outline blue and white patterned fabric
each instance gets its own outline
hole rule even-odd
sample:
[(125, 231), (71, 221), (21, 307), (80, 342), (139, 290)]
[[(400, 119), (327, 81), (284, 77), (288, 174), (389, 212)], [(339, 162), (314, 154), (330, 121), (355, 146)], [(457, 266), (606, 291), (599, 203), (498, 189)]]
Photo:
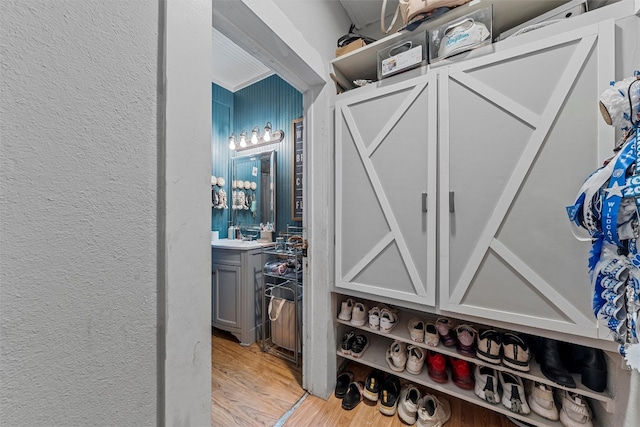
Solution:
[(616, 154), (586, 179), (573, 205), (567, 207), (567, 213), (574, 227), (586, 230), (590, 241), (592, 245), (589, 261), (589, 271), (593, 288), (593, 311), (600, 324), (609, 329), (628, 365), (640, 371), (640, 321), (640, 249), (638, 245), (640, 224), (640, 73), (636, 71), (633, 76), (618, 82), (611, 82), (611, 87), (601, 94), (600, 109), (607, 124), (615, 126), (624, 134), (615, 147)]

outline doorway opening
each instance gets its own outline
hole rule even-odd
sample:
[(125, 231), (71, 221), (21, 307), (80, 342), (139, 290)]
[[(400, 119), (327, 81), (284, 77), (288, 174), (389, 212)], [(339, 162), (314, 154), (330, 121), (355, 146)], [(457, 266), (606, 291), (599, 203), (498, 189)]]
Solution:
[[(300, 112), (296, 117), (289, 117), (285, 120), (303, 119), (305, 135), (312, 135), (307, 129), (307, 124), (311, 118), (306, 116), (313, 101), (315, 89), (325, 82), (284, 42), (273, 42), (277, 37), (260, 18), (251, 13), (243, 2), (217, 2), (213, 1), (213, 32), (218, 32), (263, 64), (269, 64), (267, 75), (259, 75), (259, 81), (266, 85), (287, 85), (296, 90), (301, 95)], [(303, 229), (302, 238), (306, 239), (307, 230), (306, 213), (302, 213), (297, 221), (293, 205), (293, 186), (292, 171), (294, 154), (291, 145), (282, 149), (286, 156), (277, 155), (288, 168), (282, 168), (279, 160), (277, 169), (283, 172), (277, 178), (290, 184), (283, 186), (286, 195), (278, 204), (276, 211), (277, 229), (284, 229), (288, 223), (299, 224)], [(245, 128), (248, 134), (255, 126), (264, 126), (265, 118), (252, 118), (250, 114), (240, 117), (247, 112), (226, 107), (230, 125), (225, 128), (220, 125), (218, 139), (227, 143), (219, 143), (217, 148), (212, 147), (212, 156), (221, 155), (230, 159), (243, 152), (232, 153), (228, 146), (228, 138), (235, 132), (237, 137)], [(299, 370), (298, 377), (293, 376), (294, 380), (301, 386), (300, 391), (304, 393), (305, 379), (302, 374), (303, 370)], [(228, 61), (229, 57), (222, 52), (213, 51), (213, 61)], [(254, 361), (263, 356), (257, 346), (249, 349)], [(292, 122), (288, 126), (284, 122), (277, 127), (293, 136)], [(224, 357), (224, 363), (235, 359), (241, 367), (240, 356), (231, 356), (227, 353)], [(306, 165), (310, 160), (309, 156), (300, 156), (301, 165), (306, 171)], [(219, 359), (213, 347), (212, 352), (212, 363), (215, 368)], [(212, 340), (212, 347), (226, 337), (213, 335)], [(304, 350), (305, 344), (303, 341), (302, 362), (303, 367), (307, 362), (307, 355)], [(305, 268), (302, 280), (308, 285), (309, 270)], [(220, 228), (224, 215), (217, 218), (212, 215), (212, 227), (217, 219)], [(308, 205), (309, 194), (303, 194), (302, 199), (302, 206)], [(279, 369), (275, 362), (268, 371), (277, 374)], [(271, 102), (274, 107), (282, 104), (282, 100), (272, 98)], [(309, 142), (306, 136), (302, 140), (302, 148), (305, 149)], [(232, 176), (229, 166), (227, 171), (218, 172), (228, 177)], [(243, 30), (236, 26), (234, 22), (243, 22)], [(301, 183), (305, 187), (308, 179), (306, 176)], [(221, 103), (216, 104), (214, 99), (214, 110), (220, 107)], [(249, 86), (239, 89), (251, 92)], [(228, 232), (228, 227), (224, 227), (220, 230)], [(247, 33), (246, 28), (251, 28), (253, 32)], [(243, 124), (236, 124), (243, 120), (247, 121)], [(263, 381), (258, 378), (253, 379), (258, 382)], [(217, 385), (213, 385), (214, 394)], [(221, 239), (225, 233), (220, 233)], [(287, 211), (287, 215), (280, 214)], [(222, 346), (228, 344), (223, 341)], [(303, 330), (302, 337), (306, 335)]]

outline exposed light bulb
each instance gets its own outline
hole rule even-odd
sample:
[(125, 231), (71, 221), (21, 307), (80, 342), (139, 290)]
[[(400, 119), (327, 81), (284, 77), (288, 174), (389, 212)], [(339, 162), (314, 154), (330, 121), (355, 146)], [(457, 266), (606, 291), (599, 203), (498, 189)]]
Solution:
[(269, 123), (268, 121), (264, 129), (265, 131), (263, 138), (265, 142), (267, 142), (271, 140), (271, 130), (272, 130), (270, 121)]
[(229, 149), (234, 150), (236, 149), (235, 139), (235, 135), (233, 133), (229, 138)]
[(245, 148), (246, 146), (246, 133), (244, 130), (240, 135), (240, 142), (239, 144), (241, 148)]
[(251, 143), (255, 145), (256, 144), (258, 143), (258, 129), (256, 126), (252, 131)]

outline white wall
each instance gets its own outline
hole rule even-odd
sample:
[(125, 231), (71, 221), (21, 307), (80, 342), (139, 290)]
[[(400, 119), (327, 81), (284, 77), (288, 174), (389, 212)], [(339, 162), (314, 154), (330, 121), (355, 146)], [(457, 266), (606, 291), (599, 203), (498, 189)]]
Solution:
[(160, 233), (160, 251), (165, 258), (164, 273), (166, 279), (165, 288), (166, 359), (164, 368), (165, 396), (165, 423), (170, 426), (203, 426), (211, 424), (211, 257), (210, 236), (211, 214), (210, 184), (211, 166), (211, 82), (212, 46), (211, 26), (212, 0), (168, 0), (166, 14), (165, 86), (166, 92), (166, 154), (164, 176), (160, 184), (165, 194), (164, 233)]
[(209, 194), (211, 3), (207, 0), (55, 0), (4, 0), (0, 2), (0, 149), (0, 426), (71, 425), (210, 425), (210, 301)]
[(342, 36), (348, 32), (351, 22), (340, 2), (336, 0), (272, 0), (303, 35), (309, 44), (314, 47), (326, 63), (335, 57), (335, 53), (338, 38)]
[(158, 37), (158, 1), (94, 0), (3, 0), (0, 4), (1, 73), (0, 230), (0, 424), (9, 426), (66, 425), (155, 425), (157, 408), (157, 266), (156, 232), (158, 227), (157, 181), (158, 163), (157, 99)]

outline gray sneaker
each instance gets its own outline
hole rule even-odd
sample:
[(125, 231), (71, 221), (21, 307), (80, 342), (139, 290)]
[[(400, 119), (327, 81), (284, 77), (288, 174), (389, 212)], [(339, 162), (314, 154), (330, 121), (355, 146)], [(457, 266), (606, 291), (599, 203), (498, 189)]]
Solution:
[(418, 405), (421, 399), (421, 392), (413, 385), (407, 383), (401, 392), (397, 410), (400, 419), (410, 425), (416, 424), (417, 419)]
[(502, 404), (513, 412), (527, 415), (531, 412), (528, 404), (526, 400), (523, 382), (521, 378), (508, 372), (499, 371), (498, 374), (500, 383), (503, 389)]
[(591, 410), (585, 398), (575, 393), (564, 390), (562, 392), (562, 408), (559, 415), (560, 420), (563, 426), (570, 427), (593, 427)]
[(444, 399), (441, 402), (436, 396), (427, 394), (420, 400), (418, 410), (418, 418), (417, 423), (418, 427), (441, 427), (448, 421), (451, 415), (450, 403)]
[(474, 372), (475, 382), (474, 391), (477, 396), (490, 403), (495, 404), (500, 402), (501, 398), (498, 386), (498, 376), (495, 370), (488, 366), (482, 366), (476, 365)]

